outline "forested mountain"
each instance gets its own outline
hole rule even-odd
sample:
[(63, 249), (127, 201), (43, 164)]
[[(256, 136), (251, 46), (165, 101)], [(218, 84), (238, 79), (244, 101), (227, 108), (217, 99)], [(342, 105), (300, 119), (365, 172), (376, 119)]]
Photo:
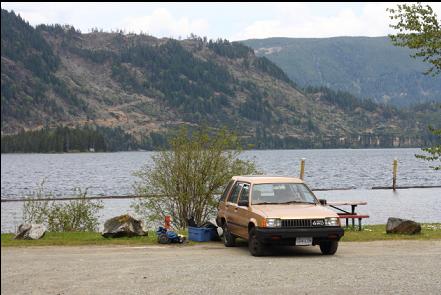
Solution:
[[(429, 103), (412, 112), (359, 99), (347, 93), (333, 91), (326, 88), (300, 88), (277, 66), (265, 57), (257, 57), (252, 49), (240, 43), (223, 40), (210, 40), (194, 36), (182, 41), (165, 38), (159, 39), (147, 35), (95, 32), (84, 34), (69, 26), (41, 25), (34, 28), (12, 12), (2, 10), (1, 77), (1, 135), (16, 135), (2, 138), (2, 152), (18, 150), (20, 145), (32, 142), (35, 147), (31, 151), (67, 151), (74, 148), (72, 140), (86, 139), (76, 145), (78, 149), (121, 150), (138, 148), (153, 149), (164, 146), (165, 136), (183, 125), (193, 127), (207, 125), (214, 129), (226, 127), (235, 131), (240, 135), (245, 145), (261, 148), (408, 146), (424, 145), (431, 139), (426, 129), (428, 122), (439, 123), (441, 116), (439, 109)], [(31, 133), (23, 132), (29, 130), (41, 130)], [(42, 144), (37, 148), (36, 141)], [(21, 151), (30, 151), (22, 147)]]
[(258, 56), (265, 56), (285, 71), (290, 78), (302, 87), (311, 86), (324, 86), (337, 90), (347, 91), (359, 97), (366, 98), (371, 98), (378, 102), (383, 102), (398, 106), (403, 106), (430, 101), (436, 101), (441, 102), (441, 77), (426, 76), (422, 74), (428, 69), (428, 65), (409, 56), (411, 52), (409, 49), (393, 46), (388, 37), (338, 37), (334, 38), (274, 38), (247, 40), (242, 43), (253, 48)]

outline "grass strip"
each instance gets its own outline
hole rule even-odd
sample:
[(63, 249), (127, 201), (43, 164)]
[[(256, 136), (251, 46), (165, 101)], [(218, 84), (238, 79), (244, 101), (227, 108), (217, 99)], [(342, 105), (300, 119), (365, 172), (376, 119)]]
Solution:
[[(71, 246), (94, 245), (150, 245), (157, 244), (157, 239), (155, 231), (150, 231), (148, 236), (137, 237), (107, 238), (102, 237), (100, 233), (94, 232), (47, 232), (43, 238), (39, 240), (13, 240), (14, 234), (1, 234), (1, 247), (12, 247), (17, 246), (21, 247), (32, 246)], [(345, 234), (341, 241), (348, 242), (361, 242), (383, 240), (426, 240), (441, 239), (441, 223), (431, 223), (429, 224), (422, 224), (422, 230), (420, 234), (412, 235), (386, 234), (385, 229), (385, 225), (369, 225), (363, 226), (362, 232), (355, 229), (346, 229)], [(190, 242), (190, 244), (198, 244), (198, 242)]]

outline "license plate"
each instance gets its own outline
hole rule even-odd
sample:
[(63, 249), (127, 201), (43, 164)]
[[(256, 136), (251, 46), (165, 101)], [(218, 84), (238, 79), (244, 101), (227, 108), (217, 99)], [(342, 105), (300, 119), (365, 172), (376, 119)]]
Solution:
[(312, 237), (297, 237), (296, 240), (296, 245), (299, 246), (307, 246), (312, 245)]

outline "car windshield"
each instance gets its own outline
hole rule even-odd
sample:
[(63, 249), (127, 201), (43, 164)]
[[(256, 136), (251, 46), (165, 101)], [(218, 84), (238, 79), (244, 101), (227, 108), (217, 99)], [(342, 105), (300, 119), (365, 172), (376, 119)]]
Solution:
[(317, 199), (315, 197), (307, 187), (302, 183), (277, 183), (273, 184), (257, 184), (253, 185), (252, 194), (252, 204), (278, 204), (301, 203), (317, 203)]

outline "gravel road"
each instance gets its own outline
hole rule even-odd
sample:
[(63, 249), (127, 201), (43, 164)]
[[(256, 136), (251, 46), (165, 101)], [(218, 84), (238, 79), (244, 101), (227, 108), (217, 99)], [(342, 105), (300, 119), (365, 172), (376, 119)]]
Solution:
[(341, 243), (336, 256), (322, 256), (318, 247), (280, 248), (272, 251), (270, 256), (257, 258), (250, 256), (246, 244), (232, 248), (226, 248), (220, 243), (213, 243), (191, 246), (156, 246), (134, 247), (116, 246), (5, 248), (1, 248), (1, 294), (264, 294), (440, 294), (441, 286), (440, 266), (441, 262), (441, 241), (386, 241)]

